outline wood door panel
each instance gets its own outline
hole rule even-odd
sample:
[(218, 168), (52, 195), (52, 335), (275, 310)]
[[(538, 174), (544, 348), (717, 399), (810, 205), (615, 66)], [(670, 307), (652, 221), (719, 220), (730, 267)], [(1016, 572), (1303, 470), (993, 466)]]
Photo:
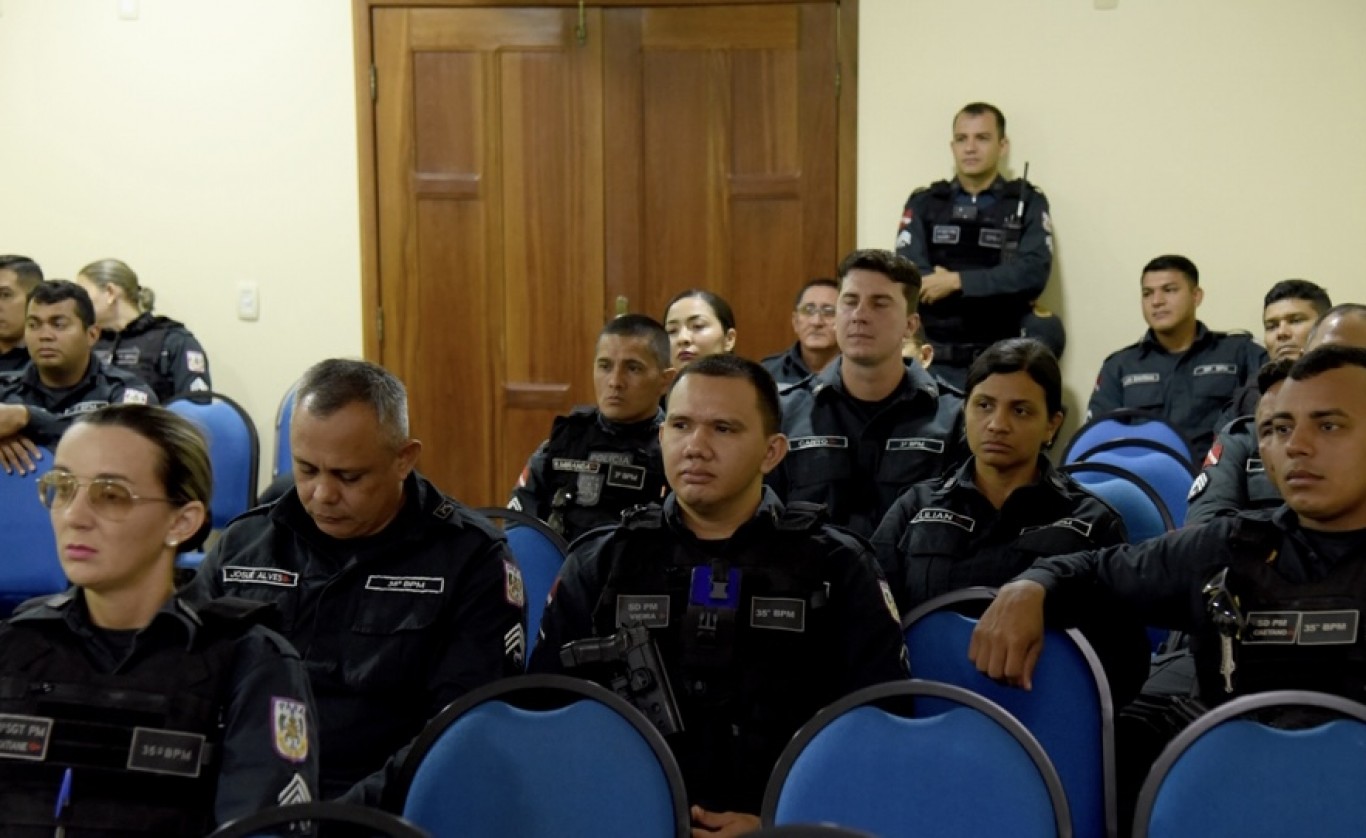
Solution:
[(741, 351), (755, 358), (791, 343), (787, 301), (806, 278), (832, 273), (840, 244), (839, 127), (835, 82), (840, 6), (832, 2), (719, 5), (589, 8), (583, 13), (589, 37), (577, 42), (578, 8), (400, 6), (377, 1), (357, 30), (370, 32), (376, 76), (374, 115), (375, 236), (372, 253), (382, 325), (377, 357), (409, 385), (413, 430), (426, 444), (420, 465), (442, 488), (472, 505), (502, 504), (529, 451), (547, 435), (553, 415), (592, 400), (591, 355), (596, 335), (621, 295), (630, 310), (660, 317), (665, 300), (686, 286), (708, 287), (728, 298), (737, 310)]
[[(608, 289), (632, 295), (632, 307), (660, 317), (664, 303), (683, 287), (709, 287), (729, 300), (736, 313), (740, 352), (754, 358), (782, 349), (792, 341), (786, 304), (797, 287), (811, 277), (831, 274), (839, 257), (836, 222), (837, 104), (835, 85), (836, 8), (829, 4), (708, 8), (656, 8), (607, 12), (607, 37), (624, 41), (607, 48), (606, 112), (640, 129), (608, 132), (608, 201), (622, 199), (639, 209), (635, 215), (608, 207)], [(637, 169), (618, 174), (616, 167)]]
[(381, 301), (393, 331), (382, 346), (382, 361), (409, 383), (414, 433), (426, 442), (421, 467), (445, 490), (473, 505), (502, 504), (530, 451), (547, 435), (551, 419), (578, 400), (591, 400), (591, 346), (601, 323), (602, 233), (600, 47), (580, 47), (573, 36), (577, 16), (572, 10), (398, 9), (376, 11), (377, 149), (381, 178), (387, 178), (380, 222)]

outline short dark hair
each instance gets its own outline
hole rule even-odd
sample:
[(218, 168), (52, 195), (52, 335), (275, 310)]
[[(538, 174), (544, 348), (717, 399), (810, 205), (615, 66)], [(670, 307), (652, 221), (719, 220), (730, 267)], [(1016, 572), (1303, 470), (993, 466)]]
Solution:
[(61, 279), (54, 279), (39, 283), (28, 293), (27, 306), (31, 308), (32, 304), (53, 305), (69, 299), (74, 301), (77, 315), (84, 327), (89, 328), (95, 324), (95, 313), (92, 300), (84, 288), (72, 281)]
[(1306, 338), (1306, 344), (1312, 343), (1331, 320), (1348, 317), (1366, 319), (1366, 305), (1355, 303), (1340, 303), (1321, 313), (1318, 320), (1311, 329)]
[(44, 281), (44, 277), (41, 267), (34, 261), (26, 256), (16, 255), (0, 255), (0, 270), (12, 270), (16, 275), (19, 287), (27, 295), (38, 284)]
[(1000, 137), (1006, 138), (1006, 118), (1000, 109), (993, 105), (983, 102), (973, 102), (963, 107), (954, 117), (954, 124), (961, 115), (979, 116), (989, 113), (995, 117)]
[(363, 403), (374, 409), (380, 425), (396, 447), (402, 445), (409, 437), (407, 393), (403, 383), (389, 371), (371, 362), (348, 359), (328, 359), (315, 364), (304, 373), (296, 388), (296, 404), (314, 416), (325, 418), (353, 403)]
[(777, 386), (771, 374), (759, 363), (731, 353), (724, 353), (699, 357), (682, 368), (670, 386), (669, 396), (684, 378), (697, 375), (709, 377), (741, 379), (749, 381), (756, 391), (756, 401), (761, 417), (763, 430), (766, 435), (778, 433), (781, 426), (781, 409)]
[(1062, 392), (1062, 376), (1057, 358), (1046, 345), (1032, 338), (1011, 338), (997, 342), (986, 349), (971, 365), (967, 374), (964, 390), (969, 399), (974, 388), (992, 375), (1025, 372), (1044, 390), (1046, 408), (1050, 416), (1063, 411)]
[(1275, 283), (1264, 297), (1264, 308), (1269, 307), (1272, 303), (1290, 299), (1297, 299), (1309, 302), (1317, 315), (1321, 316), (1333, 306), (1325, 289), (1310, 281), (1302, 279), (1287, 279)]
[(1189, 258), (1179, 255), (1170, 254), (1157, 257), (1148, 262), (1142, 270), (1142, 274), (1163, 271), (1174, 271), (1183, 274), (1193, 286), (1199, 286), (1199, 273), (1195, 264)]
[(914, 264), (906, 258), (887, 250), (875, 249), (864, 249), (851, 252), (840, 262), (837, 272), (841, 282), (846, 278), (849, 272), (856, 269), (873, 271), (884, 275), (894, 282), (903, 286), (903, 291), (906, 297), (908, 313), (914, 313), (917, 309), (922, 280), (920, 275)]
[(608, 321), (599, 334), (599, 339), (611, 335), (627, 338), (644, 339), (660, 370), (668, 368), (670, 361), (670, 344), (668, 336), (663, 326), (652, 318), (641, 314), (625, 314)]
[(664, 317), (667, 321), (669, 309), (676, 303), (684, 299), (695, 297), (703, 300), (710, 307), (725, 332), (735, 328), (735, 318), (731, 306), (720, 296), (710, 291), (703, 289), (692, 288), (679, 293), (670, 300), (665, 308)]
[(204, 522), (194, 536), (176, 546), (177, 553), (198, 549), (211, 530), (212, 522), (208, 510), (212, 497), (213, 483), (212, 466), (205, 436), (194, 423), (174, 412), (163, 407), (130, 403), (113, 405), (79, 416), (74, 423), (102, 427), (116, 427), (130, 430), (152, 443), (161, 453), (154, 470), (162, 485), (162, 495), (180, 507), (197, 500), (206, 506)]
[(1310, 379), (1325, 372), (1348, 366), (1355, 366), (1366, 369), (1366, 348), (1334, 344), (1325, 344), (1306, 353), (1296, 360), (1288, 374), (1288, 378), (1298, 381)]
[(832, 278), (821, 277), (809, 280), (801, 286), (794, 300), (793, 307), (795, 311), (800, 305), (806, 291), (814, 287), (828, 287), (834, 289), (838, 292), (839, 286), (839, 282)]
[(1261, 366), (1258, 372), (1256, 380), (1259, 394), (1264, 395), (1275, 385), (1285, 380), (1294, 364), (1296, 359), (1288, 358), (1282, 358), (1275, 360), (1269, 361)]

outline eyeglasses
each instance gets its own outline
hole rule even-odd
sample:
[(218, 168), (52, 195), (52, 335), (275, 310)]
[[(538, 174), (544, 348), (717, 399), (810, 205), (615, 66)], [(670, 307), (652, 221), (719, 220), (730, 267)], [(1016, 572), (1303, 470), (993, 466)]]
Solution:
[(834, 318), (837, 312), (835, 306), (831, 305), (818, 305), (814, 303), (807, 303), (797, 308), (798, 312), (807, 317), (814, 317), (818, 315), (827, 318)]
[(65, 472), (49, 472), (37, 481), (40, 502), (47, 508), (52, 509), (67, 506), (74, 500), (80, 488), (86, 487), (89, 504), (97, 514), (116, 521), (126, 516), (136, 503), (155, 502), (172, 502), (169, 498), (144, 497), (136, 495), (124, 484), (108, 478), (99, 478), (83, 480)]

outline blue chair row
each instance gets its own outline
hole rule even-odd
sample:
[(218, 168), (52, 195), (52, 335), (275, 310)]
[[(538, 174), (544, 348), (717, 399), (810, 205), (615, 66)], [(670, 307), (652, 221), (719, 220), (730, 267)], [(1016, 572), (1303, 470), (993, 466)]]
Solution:
[(68, 586), (58, 558), (56, 544), (48, 512), (40, 502), (37, 486), (38, 479), (52, 469), (53, 453), (42, 449), (42, 458), (36, 462), (37, 471), (24, 475), (0, 472), (0, 526), (5, 534), (4, 558), (0, 563), (0, 617), (8, 616), (17, 605), (31, 598), (59, 592)]

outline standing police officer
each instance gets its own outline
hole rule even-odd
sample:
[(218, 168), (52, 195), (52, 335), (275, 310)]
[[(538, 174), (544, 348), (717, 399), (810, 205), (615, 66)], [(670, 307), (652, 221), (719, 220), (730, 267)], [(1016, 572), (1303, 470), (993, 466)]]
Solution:
[(1203, 299), (1198, 270), (1192, 261), (1180, 255), (1162, 255), (1148, 262), (1141, 275), (1141, 300), (1143, 315), (1149, 329), (1140, 341), (1111, 354), (1102, 364), (1088, 407), (1087, 420), (1121, 408), (1141, 408), (1161, 417), (1187, 437), (1195, 459), (1202, 459), (1210, 449), (1221, 413), (1229, 406), (1238, 388), (1255, 380), (1257, 372), (1267, 360), (1267, 352), (1246, 334), (1213, 332), (1197, 319), (1196, 311)]
[(854, 689), (907, 676), (899, 623), (887, 589), (864, 542), (824, 523), (818, 506), (784, 506), (761, 480), (785, 455), (788, 441), (778, 432), (778, 396), (772, 378), (756, 363), (730, 354), (698, 358), (682, 369), (670, 393), (661, 442), (671, 493), (661, 505), (628, 513), (623, 525), (589, 534), (575, 545), (560, 573), (531, 662), (532, 671), (561, 671), (561, 646), (584, 638), (608, 636), (630, 623), (649, 627), (676, 690), (684, 730), (669, 737), (693, 803), (694, 834), (737, 835), (754, 828), (768, 776), (791, 736), (822, 707)]
[(290, 432), (296, 483), (278, 502), (249, 511), (230, 524), (209, 552), (188, 592), (203, 601), (224, 595), (279, 605), (281, 633), (301, 652), (311, 678), (320, 718), (322, 793), (328, 799), (349, 791), (350, 802), (378, 804), (388, 775), (379, 772), (447, 704), (475, 687), (522, 671), (525, 647), (523, 582), (502, 535), (489, 522), (442, 493), (413, 469), (422, 444), (408, 435), (406, 392), (401, 382), (386, 370), (367, 362), (333, 359), (312, 366), (299, 381)]
[(550, 437), (530, 456), (507, 507), (536, 516), (569, 541), (591, 528), (619, 521), (622, 512), (636, 505), (657, 502), (666, 488), (657, 435), (663, 414), (658, 405), (674, 373), (668, 365), (670, 352), (668, 335), (659, 323), (644, 315), (630, 314), (615, 318), (602, 329), (595, 349), (594, 380), (597, 408), (580, 408), (554, 421)]
[(840, 265), (841, 285), (836, 317), (836, 333), (842, 355), (821, 372), (784, 391), (782, 429), (789, 441), (789, 454), (770, 475), (769, 483), (784, 500), (820, 503), (828, 506), (832, 522), (868, 537), (900, 493), (914, 483), (940, 475), (956, 464), (961, 453), (962, 399), (939, 384), (919, 363), (907, 363), (902, 355), (903, 340), (920, 325), (916, 310), (920, 280), (913, 264), (887, 251), (861, 250), (849, 254)]
[(966, 106), (955, 115), (951, 144), (956, 170), (954, 181), (939, 181), (913, 192), (905, 205), (895, 250), (913, 263), (923, 276), (920, 298), (922, 319), (935, 351), (936, 374), (960, 389), (975, 357), (998, 340), (1021, 335), (1022, 321), (1031, 313), (1031, 303), (1043, 293), (1052, 265), (1052, 232), (1046, 196), (1022, 179), (1007, 182), (1000, 174), (1000, 161), (1009, 149), (1005, 118), (999, 108), (977, 101)]

